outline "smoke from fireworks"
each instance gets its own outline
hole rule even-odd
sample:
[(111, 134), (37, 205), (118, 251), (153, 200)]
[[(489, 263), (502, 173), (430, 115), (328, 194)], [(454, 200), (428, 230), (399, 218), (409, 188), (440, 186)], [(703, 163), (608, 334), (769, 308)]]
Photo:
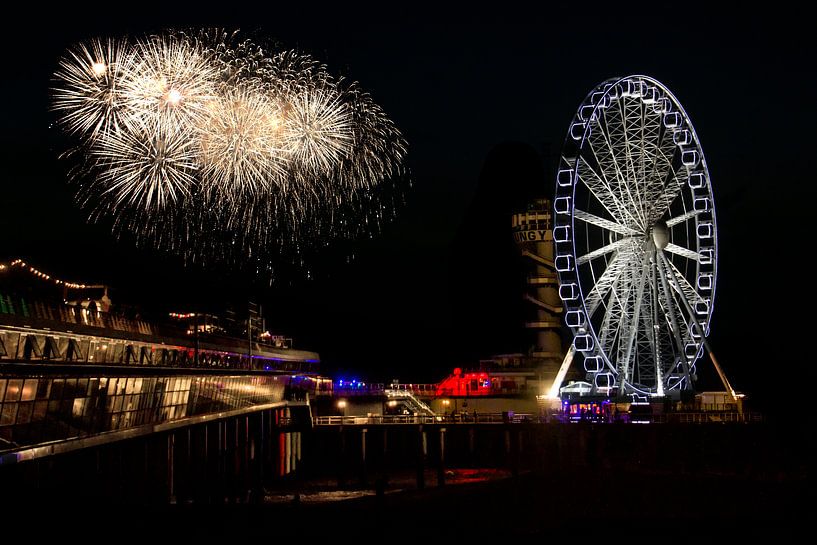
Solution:
[(356, 83), (334, 78), (310, 56), (288, 51), (272, 53), (250, 41), (216, 31), (183, 34), (171, 32), (136, 40), (98, 40), (72, 48), (61, 60), (54, 76), (53, 107), (64, 130), (79, 139), (81, 163), (74, 171), (79, 201), (90, 210), (92, 219), (111, 219), (115, 235), (135, 236), (137, 243), (172, 250), (193, 261), (253, 262), (265, 267), (278, 255), (300, 251), (314, 241), (361, 234), (382, 221), (393, 205), (388, 202), (405, 179), (403, 160), (408, 146), (396, 126)]

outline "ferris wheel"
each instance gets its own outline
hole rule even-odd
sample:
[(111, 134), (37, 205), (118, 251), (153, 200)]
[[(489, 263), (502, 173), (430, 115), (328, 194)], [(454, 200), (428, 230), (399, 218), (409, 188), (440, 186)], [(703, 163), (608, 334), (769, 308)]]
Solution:
[(653, 396), (676, 395), (692, 387), (696, 376), (696, 362), (702, 357), (712, 315), (717, 273), (717, 235), (715, 209), (709, 173), (699, 139), (683, 107), (666, 87), (651, 77), (635, 75), (607, 80), (592, 90), (581, 104), (568, 130), (557, 176), (554, 209), (555, 266), (559, 277), (559, 294), (565, 306), (565, 322), (574, 335), (570, 354), (582, 361), (593, 392), (610, 395)]

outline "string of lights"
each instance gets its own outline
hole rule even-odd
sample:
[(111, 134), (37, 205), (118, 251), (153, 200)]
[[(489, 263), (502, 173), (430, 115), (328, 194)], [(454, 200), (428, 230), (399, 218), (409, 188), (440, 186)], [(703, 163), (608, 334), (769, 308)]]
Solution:
[(45, 273), (26, 263), (21, 259), (16, 259), (8, 264), (0, 263), (0, 271), (10, 270), (13, 268), (17, 268), (28, 271), (33, 275), (41, 279), (54, 282), (56, 285), (63, 286), (74, 289), (84, 289), (95, 286), (85, 284), (70, 282), (55, 278), (50, 275)]

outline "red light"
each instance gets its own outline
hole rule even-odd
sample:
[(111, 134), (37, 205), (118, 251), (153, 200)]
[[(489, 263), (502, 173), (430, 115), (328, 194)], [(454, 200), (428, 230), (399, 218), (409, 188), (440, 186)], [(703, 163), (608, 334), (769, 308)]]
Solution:
[(454, 373), (437, 385), (435, 391), (435, 396), (446, 396), (467, 397), (488, 396), (492, 394), (492, 388), (489, 374), (485, 372), (470, 372), (463, 375), (461, 369), (457, 368)]

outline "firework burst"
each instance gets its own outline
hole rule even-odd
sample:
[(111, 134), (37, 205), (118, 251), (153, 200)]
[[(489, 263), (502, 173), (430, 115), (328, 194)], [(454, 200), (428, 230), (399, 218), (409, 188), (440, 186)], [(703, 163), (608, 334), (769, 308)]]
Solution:
[(348, 105), (344, 103), (338, 92), (333, 89), (317, 87), (294, 94), (288, 104), (286, 136), (294, 160), (313, 173), (330, 172), (345, 158), (351, 153), (354, 143), (351, 114)]
[(131, 207), (147, 210), (161, 209), (170, 204), (175, 204), (184, 197), (189, 195), (197, 183), (198, 159), (199, 154), (194, 141), (186, 137), (184, 133), (167, 124), (149, 125), (140, 122), (136, 128), (116, 131), (97, 141), (89, 148), (89, 155), (98, 174), (95, 183), (102, 198), (116, 208)]
[(203, 167), (202, 177), (206, 191), (235, 200), (236, 197), (259, 197), (285, 188), (288, 178), (288, 169), (291, 155), (285, 138), (283, 114), (279, 102), (265, 94), (244, 86), (226, 89), (210, 106), (201, 133), (201, 160)]
[(56, 68), (53, 106), (65, 131), (80, 138), (80, 165), (74, 170), (80, 204), (91, 209), (92, 219), (111, 218), (115, 234), (133, 236), (138, 244), (156, 246), (182, 254), (191, 261), (252, 262), (263, 268), (283, 253), (299, 254), (314, 241), (357, 235), (382, 221), (396, 188), (406, 179), (403, 161), (408, 146), (399, 131), (378, 105), (355, 83), (333, 78), (324, 67), (309, 56), (290, 51), (270, 52), (254, 43), (220, 31), (205, 31), (185, 34), (172, 32), (133, 41), (98, 40), (70, 49)]
[(121, 88), (122, 80), (133, 71), (131, 64), (133, 60), (129, 46), (124, 42), (94, 40), (87, 45), (81, 44), (71, 49), (60, 62), (55, 76), (62, 84), (53, 90), (53, 108), (60, 116), (61, 125), (69, 133), (80, 136), (88, 140), (95, 140), (128, 125), (132, 114), (125, 104), (126, 100)]
[(176, 130), (195, 130), (205, 118), (208, 106), (216, 97), (217, 70), (210, 58), (202, 49), (181, 36), (169, 35), (152, 37), (137, 42), (135, 48), (138, 53), (131, 68), (123, 79), (121, 85), (129, 113), (141, 121), (149, 119), (160, 125), (170, 124)]

